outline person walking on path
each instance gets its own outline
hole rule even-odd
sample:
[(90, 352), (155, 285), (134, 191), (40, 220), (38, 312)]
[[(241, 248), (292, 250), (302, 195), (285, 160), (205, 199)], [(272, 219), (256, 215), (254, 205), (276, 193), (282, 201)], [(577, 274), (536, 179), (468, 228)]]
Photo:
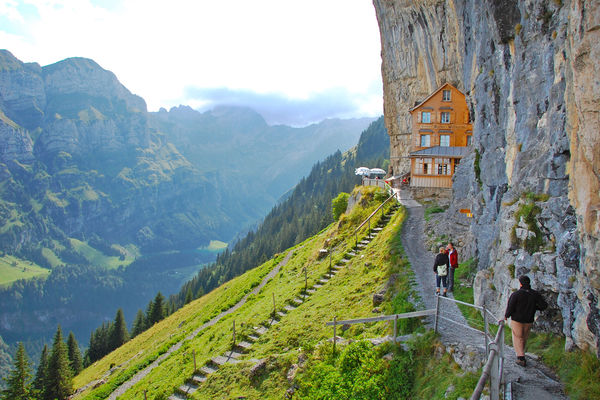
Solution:
[(511, 318), (510, 327), (511, 325), (513, 344), (517, 358), (517, 364), (524, 367), (526, 366), (525, 351), (525, 347), (534, 319), (535, 312), (538, 310), (542, 311), (547, 308), (547, 304), (543, 297), (536, 291), (531, 288), (530, 279), (527, 275), (519, 276), (520, 289), (510, 295), (506, 310), (504, 320)]
[(441, 282), (444, 288), (443, 296), (447, 296), (448, 285), (447, 284), (447, 278), (449, 267), (449, 260), (444, 247), (440, 247), (439, 252), (436, 256), (434, 262), (433, 271), (436, 275), (436, 295), (440, 295), (440, 284)]
[(449, 265), (450, 267), (448, 271), (448, 291), (453, 293), (454, 283), (454, 277), (455, 269), (458, 268), (458, 253), (454, 246), (452, 242), (449, 242), (446, 248), (449, 260)]

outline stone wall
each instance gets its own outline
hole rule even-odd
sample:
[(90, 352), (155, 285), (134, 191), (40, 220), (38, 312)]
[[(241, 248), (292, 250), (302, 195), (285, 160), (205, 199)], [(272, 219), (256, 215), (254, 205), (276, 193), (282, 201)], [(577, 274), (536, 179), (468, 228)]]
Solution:
[(501, 316), (508, 297), (518, 286), (517, 276), (527, 273), (552, 306), (538, 318), (536, 326), (565, 334), (568, 346), (574, 344), (598, 351), (600, 332), (599, 298), (600, 294), (599, 255), (599, 164), (600, 150), (598, 58), (600, 23), (599, 5), (595, 1), (488, 0), (475, 3), (465, 0), (430, 1), (374, 0), (382, 37), (382, 69), (386, 125), (391, 139), (391, 156), (395, 174), (406, 167), (402, 161), (409, 149), (403, 135), (411, 130), (408, 109), (443, 82), (449, 81), (466, 94), (474, 124), (474, 151), (462, 161), (454, 178), (452, 203), (445, 219), (452, 220), (460, 208), (470, 208), (474, 215), (469, 228), (470, 244), (461, 254), (477, 258), (479, 271), (474, 287), (477, 303), (485, 303)]

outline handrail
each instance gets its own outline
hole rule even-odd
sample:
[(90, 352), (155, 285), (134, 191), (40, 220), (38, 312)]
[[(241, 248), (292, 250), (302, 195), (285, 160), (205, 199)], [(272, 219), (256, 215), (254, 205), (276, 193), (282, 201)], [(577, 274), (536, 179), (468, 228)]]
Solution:
[(374, 211), (357, 227), (353, 233), (354, 234), (355, 234), (380, 210), (389, 200), (395, 197), (395, 194), (393, 194), (385, 200), (378, 208)]
[(491, 400), (495, 400), (499, 399), (499, 388), (502, 380), (503, 370), (503, 359), (504, 331), (505, 325), (502, 319), (499, 323), (499, 328), (494, 341), (490, 345), (490, 350), (488, 355), (488, 359), (483, 369), (482, 374), (474, 391), (470, 399), (471, 400), (479, 400), (488, 379), (491, 379), (490, 386), (490, 396)]
[[(391, 198), (395, 197), (395, 195), (392, 191), (392, 195), (385, 200), (372, 214), (367, 217), (353, 233), (353, 235), (356, 235), (358, 231), (365, 223), (369, 222), (371, 218), (375, 215), (375, 213), (381, 209)], [(329, 255), (329, 272), (331, 276), (332, 264), (332, 256), (333, 254), (338, 248), (340, 246), (345, 242), (343, 241), (334, 246), (328, 251)], [(357, 244), (357, 238), (356, 240), (355, 247)], [(391, 190), (391, 187), (388, 189)]]

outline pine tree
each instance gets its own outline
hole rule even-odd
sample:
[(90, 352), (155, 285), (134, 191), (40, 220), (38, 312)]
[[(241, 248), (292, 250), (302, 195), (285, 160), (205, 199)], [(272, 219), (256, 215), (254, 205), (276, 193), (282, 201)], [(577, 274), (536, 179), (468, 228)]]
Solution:
[(47, 345), (45, 344), (42, 351), (33, 384), (33, 388), (36, 395), (35, 397), (39, 399), (45, 398), (45, 387), (47, 379), (49, 358), (49, 350)]
[(132, 327), (131, 336), (134, 337), (140, 334), (141, 333), (145, 330), (145, 319), (143, 311), (139, 309), (134, 320)]
[(109, 343), (111, 351), (121, 346), (129, 340), (129, 334), (123, 312), (121, 308), (119, 308), (115, 317), (114, 323), (111, 330)]
[(185, 301), (184, 299), (184, 304), (187, 304), (194, 300), (193, 294), (191, 288), (192, 287), (188, 287), (186, 292)]
[(78, 343), (75, 338), (73, 332), (70, 332), (67, 341), (68, 353), (68, 357), (70, 361), (70, 366), (73, 372), (73, 375), (77, 375), (83, 369), (83, 365), (82, 358), (80, 350)]
[(152, 306), (150, 311), (149, 322), (149, 327), (160, 321), (164, 318), (165, 314), (165, 299), (161, 292), (158, 292), (153, 302), (152, 301)]
[(67, 346), (63, 340), (62, 330), (59, 324), (56, 332), (52, 349), (48, 364), (48, 370), (45, 388), (45, 400), (63, 400), (73, 393), (72, 376), (72, 372), (69, 365), (68, 350)]
[(32, 396), (31, 377), (32, 377), (30, 364), (24, 347), (22, 342), (20, 342), (16, 353), (14, 365), (14, 370), (11, 371), (9, 378), (5, 378), (8, 387), (2, 391), (3, 398), (14, 400), (29, 400), (33, 398)]

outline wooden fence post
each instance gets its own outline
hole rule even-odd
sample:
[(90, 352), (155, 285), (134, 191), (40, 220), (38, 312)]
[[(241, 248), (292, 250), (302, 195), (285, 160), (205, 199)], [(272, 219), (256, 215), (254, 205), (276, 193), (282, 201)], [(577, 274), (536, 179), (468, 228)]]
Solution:
[(335, 357), (336, 347), (336, 332), (337, 316), (334, 316), (333, 333), (333, 354)]
[(307, 291), (307, 267), (304, 267), (305, 277), (305, 284), (304, 295), (304, 299), (306, 299)]
[(487, 317), (487, 313), (486, 308), (484, 303), (483, 307), (483, 311), (484, 329), (485, 344), (486, 356), (489, 352), (489, 342), (488, 338), (489, 330), (489, 326)]
[(393, 337), (394, 344), (397, 344), (397, 328), (398, 314), (396, 314), (394, 320), (394, 327), (393, 331), (394, 339)]
[(495, 350), (489, 354), (493, 355), (491, 371), (490, 378), (490, 400), (499, 400), (499, 386), (500, 388), (499, 366), (498, 347), (496, 343), (492, 342), (489, 346)]
[(194, 367), (194, 371), (197, 371), (196, 357), (195, 350), (194, 348), (192, 352), (193, 357)]
[(274, 293), (272, 293), (273, 305), (273, 317), (275, 317), (276, 313), (276, 308), (275, 297)]
[(147, 390), (145, 390), (143, 391), (144, 395), (144, 400), (147, 400)]
[(233, 340), (232, 349), (235, 345), (236, 339), (235, 324), (235, 320), (233, 320)]

